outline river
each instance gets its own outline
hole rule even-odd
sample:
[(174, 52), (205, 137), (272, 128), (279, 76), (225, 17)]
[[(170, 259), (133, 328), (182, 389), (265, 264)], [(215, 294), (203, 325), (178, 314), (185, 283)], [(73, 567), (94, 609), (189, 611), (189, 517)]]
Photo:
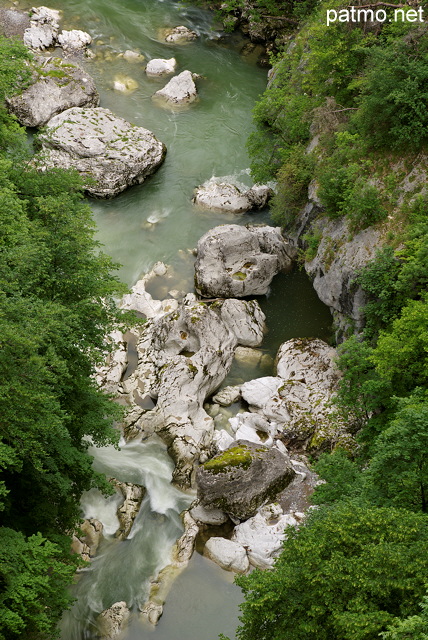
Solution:
[[(239, 33), (223, 37), (210, 12), (168, 0), (68, 0), (66, 5), (60, 0), (51, 0), (47, 6), (63, 10), (62, 27), (82, 29), (92, 34), (95, 58), (84, 63), (96, 82), (103, 106), (133, 123), (153, 131), (168, 149), (165, 162), (152, 178), (109, 201), (89, 200), (97, 226), (97, 236), (107, 252), (120, 264), (119, 275), (130, 286), (159, 259), (173, 266), (176, 276), (170, 287), (191, 292), (193, 285), (193, 249), (201, 235), (218, 224), (230, 223), (269, 222), (269, 211), (238, 216), (201, 210), (191, 204), (193, 189), (213, 176), (227, 176), (235, 182), (252, 185), (245, 142), (252, 128), (251, 113), (255, 102), (266, 86), (267, 71), (256, 66), (255, 56), (242, 56), (240, 52), (245, 41)], [(147, 493), (129, 539), (120, 543), (114, 539), (116, 498), (104, 499), (94, 491), (82, 498), (83, 515), (103, 520), (106, 538), (91, 568), (82, 574), (75, 588), (76, 604), (63, 618), (61, 640), (88, 640), (96, 637), (93, 623), (97, 613), (117, 601), (124, 600), (135, 609), (146, 598), (149, 578), (167, 563), (172, 545), (182, 530), (179, 514), (193, 498), (181, 493), (170, 484), (172, 465), (162, 442), (124, 443), (120, 450), (109, 448), (93, 451), (96, 469), (121, 480), (143, 484)], [(188, 567), (174, 583), (158, 626), (154, 631), (134, 620), (127, 631), (126, 640), (215, 640), (221, 632), (234, 637), (241, 593), (233, 583), (233, 577), (195, 552)], [(291, 274), (276, 276), (269, 296), (259, 300), (266, 314), (269, 332), (261, 348), (273, 357), (281, 342), (290, 338), (308, 336), (329, 339), (332, 320), (327, 309), (319, 301), (306, 275), (297, 269)], [(157, 106), (150, 96), (167, 81), (145, 77), (144, 64), (129, 63), (116, 55), (128, 49), (137, 50), (147, 59), (176, 57), (178, 64), (177, 72), (187, 69), (204, 77), (198, 81), (199, 101), (188, 108), (175, 113)], [(199, 34), (198, 40), (186, 45), (169, 45), (161, 41), (158, 30), (182, 24), (194, 30)], [(125, 95), (113, 90), (113, 79), (119, 75), (131, 76), (139, 85), (133, 93)], [(236, 363), (225, 384), (258, 376), (261, 372)], [(28, 9), (33, 5), (20, 2), (18, 8)], [(271, 374), (271, 365), (261, 373)]]

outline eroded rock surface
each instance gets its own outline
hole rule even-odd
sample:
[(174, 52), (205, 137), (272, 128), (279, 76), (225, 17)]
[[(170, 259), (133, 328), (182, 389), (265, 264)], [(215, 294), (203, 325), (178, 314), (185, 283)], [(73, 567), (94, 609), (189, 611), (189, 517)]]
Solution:
[(34, 82), (21, 93), (6, 100), (8, 110), (15, 115), (22, 125), (30, 127), (42, 127), (55, 115), (73, 107), (96, 107), (99, 103), (99, 96), (92, 77), (78, 65), (65, 62), (59, 58), (45, 58), (39, 57), (34, 68)]
[(294, 516), (290, 514), (284, 514), (280, 506), (276, 504), (271, 504), (261, 509), (256, 515), (244, 522), (236, 526), (232, 537), (232, 541), (240, 545), (246, 549), (250, 563), (257, 568), (264, 569), (272, 567), (275, 559), (280, 554), (282, 543), (285, 538), (285, 528), (288, 526), (295, 526), (299, 523)]
[(317, 339), (293, 339), (280, 346), (277, 359), (277, 376), (271, 376), (255, 379), (244, 383), (241, 388), (242, 397), (248, 403), (250, 411), (261, 415), (271, 423), (286, 442), (293, 446), (314, 448), (330, 446), (339, 442), (346, 444), (349, 440), (350, 435), (331, 404), (332, 399), (337, 389), (340, 373), (335, 364), (336, 350), (321, 340)]
[(230, 183), (219, 182), (215, 177), (203, 185), (199, 186), (195, 191), (193, 202), (198, 205), (209, 209), (237, 213), (242, 213), (254, 209), (260, 209), (265, 207), (272, 193), (271, 189), (267, 186), (259, 185), (245, 191)]
[(97, 618), (97, 625), (100, 637), (100, 640), (119, 640), (122, 636), (130, 617), (130, 612), (125, 601), (121, 601), (114, 604), (109, 608), (103, 611)]
[(210, 230), (199, 240), (197, 248), (197, 259), (195, 265), (195, 285), (198, 292), (205, 297), (240, 297), (266, 294), (273, 277), (280, 271), (291, 267), (291, 260), (288, 254), (288, 246), (282, 237), (280, 229), (265, 225), (257, 226), (222, 225)]
[[(147, 434), (156, 432), (169, 444), (169, 451), (176, 463), (174, 478), (179, 484), (189, 484), (194, 462), (198, 455), (211, 446), (214, 426), (212, 418), (203, 409), (203, 402), (221, 383), (229, 371), (239, 338), (223, 320), (221, 303), (213, 309), (198, 301), (189, 293), (181, 303), (177, 303), (177, 310), (154, 319), (146, 324), (138, 344), (139, 364), (133, 375), (121, 385), (135, 409), (132, 417), (135, 421), (130, 433), (136, 435), (140, 432)], [(248, 303), (246, 322), (252, 335), (262, 335), (264, 330), (258, 328), (260, 323), (264, 326), (264, 317), (256, 303)], [(156, 408), (145, 413), (141, 407), (142, 401), (148, 396), (156, 400)]]
[(131, 185), (141, 183), (160, 166), (164, 159), (166, 151), (165, 146), (148, 130), (131, 124), (113, 114), (110, 110), (101, 108), (88, 109), (75, 107), (53, 117), (39, 138), (41, 149), (35, 158), (36, 166), (41, 169), (46, 168), (74, 168), (84, 177), (90, 178), (85, 190), (91, 195), (104, 198), (113, 197)]
[(51, 9), (44, 6), (32, 8), (30, 15), (30, 26), (25, 30), (23, 39), (26, 46), (31, 49), (37, 51), (41, 51), (54, 46), (59, 29), (60, 11)]
[(23, 39), (24, 33), (30, 26), (30, 19), (28, 13), (19, 10), (0, 8), (0, 33), (7, 37), (18, 37)]
[(247, 441), (239, 440), (232, 444), (230, 448), (210, 460), (198, 468), (196, 477), (198, 489), (198, 496), (202, 505), (208, 508), (218, 508), (240, 520), (244, 520), (254, 515), (259, 507), (266, 501), (271, 500), (290, 483), (295, 474), (288, 456), (274, 448), (270, 449)]

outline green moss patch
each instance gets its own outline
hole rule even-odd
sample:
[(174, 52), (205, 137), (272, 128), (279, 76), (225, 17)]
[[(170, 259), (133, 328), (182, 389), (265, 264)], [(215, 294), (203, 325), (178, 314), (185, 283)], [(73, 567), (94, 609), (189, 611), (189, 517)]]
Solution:
[(252, 461), (252, 455), (250, 450), (245, 447), (239, 446), (235, 446), (225, 451), (220, 455), (206, 462), (203, 466), (204, 470), (216, 473), (225, 473), (232, 467), (239, 467), (245, 469), (249, 467)]

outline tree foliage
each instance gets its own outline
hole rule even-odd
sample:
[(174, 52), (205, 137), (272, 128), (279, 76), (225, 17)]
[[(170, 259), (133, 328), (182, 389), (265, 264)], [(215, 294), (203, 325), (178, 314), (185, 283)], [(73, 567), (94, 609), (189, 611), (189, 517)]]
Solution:
[[(0, 105), (0, 518), (0, 638), (11, 640), (53, 638), (60, 614), (70, 601), (66, 591), (78, 563), (70, 552), (70, 534), (80, 519), (79, 499), (83, 491), (95, 486), (109, 491), (106, 479), (93, 471), (88, 450), (89, 442), (101, 446), (119, 439), (113, 423), (122, 415), (121, 408), (98, 387), (94, 377), (95, 365), (106, 357), (108, 333), (121, 321), (113, 298), (125, 289), (111, 272), (117, 267), (101, 250), (94, 237), (95, 229), (89, 206), (83, 201), (82, 182), (77, 173), (55, 170), (39, 173), (31, 169), (24, 132)], [(0, 39), (0, 98), (13, 94), (27, 77), (25, 62), (30, 56), (22, 44)]]
[(299, 530), (287, 530), (288, 537), (273, 571), (255, 571), (251, 574), (237, 579), (245, 595), (240, 626), (236, 636), (242, 640), (377, 640), (382, 631), (397, 618), (414, 614), (425, 591), (426, 572), (428, 568), (428, 522), (424, 516), (392, 509), (363, 507), (353, 503), (340, 503), (332, 507), (316, 511)]

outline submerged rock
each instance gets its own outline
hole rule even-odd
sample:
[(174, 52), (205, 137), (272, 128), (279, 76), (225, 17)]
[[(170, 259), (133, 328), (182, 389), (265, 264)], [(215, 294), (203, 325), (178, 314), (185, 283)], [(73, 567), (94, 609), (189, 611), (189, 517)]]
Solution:
[(140, 184), (161, 165), (167, 152), (165, 146), (147, 129), (133, 125), (104, 108), (87, 109), (75, 107), (53, 117), (39, 138), (41, 150), (35, 157), (36, 166), (42, 170), (46, 168), (74, 168), (83, 176), (90, 179), (85, 187), (90, 195), (105, 198), (113, 197), (133, 184)]
[(164, 87), (156, 92), (153, 97), (159, 100), (167, 106), (173, 107), (186, 105), (195, 101), (198, 98), (196, 86), (194, 82), (194, 76), (190, 71), (186, 70), (174, 77)]
[(244, 520), (255, 514), (258, 508), (267, 500), (271, 500), (291, 482), (295, 474), (288, 457), (276, 449), (272, 449), (246, 441), (240, 440), (232, 444), (230, 448), (210, 460), (198, 468), (196, 478), (198, 489), (198, 496), (202, 505), (208, 508), (218, 508), (240, 520)]
[(230, 183), (218, 182), (216, 178), (196, 188), (193, 202), (198, 205), (209, 209), (229, 212), (234, 213), (240, 213), (248, 211), (252, 209), (259, 209), (264, 207), (271, 196), (272, 192), (270, 188), (262, 185), (256, 186), (251, 189), (243, 191), (236, 186)]
[(77, 64), (66, 63), (59, 58), (48, 58), (38, 57), (33, 68), (34, 82), (26, 89), (19, 94), (7, 99), (6, 103), (9, 111), (14, 114), (22, 125), (30, 127), (42, 127), (55, 115), (73, 107), (96, 107), (99, 103), (99, 96), (93, 78)]
[(256, 226), (222, 225), (210, 230), (199, 240), (197, 248), (197, 259), (195, 265), (195, 285), (198, 293), (206, 297), (240, 297), (266, 294), (272, 279), (279, 271), (291, 267), (291, 260), (288, 254), (288, 246), (282, 237), (280, 229), (268, 226)]
[(97, 618), (97, 624), (100, 640), (119, 640), (123, 633), (130, 617), (130, 611), (124, 601), (114, 603), (110, 608), (103, 611)]
[(194, 40), (198, 37), (197, 33), (184, 26), (178, 26), (173, 28), (164, 30), (162, 34), (166, 42), (176, 44), (185, 44), (190, 42)]
[(175, 72), (177, 64), (176, 58), (171, 58), (169, 59), (153, 59), (148, 62), (145, 70), (147, 75), (155, 77), (158, 76), (168, 75)]
[(119, 74), (114, 77), (113, 86), (114, 90), (126, 94), (130, 94), (134, 92), (139, 86), (137, 82), (131, 77)]
[(130, 50), (126, 50), (121, 56), (123, 59), (130, 63), (140, 63), (144, 61), (145, 59), (144, 55), (137, 51)]
[(219, 537), (210, 537), (204, 548), (204, 555), (220, 566), (221, 568), (241, 574), (246, 573), (249, 568), (249, 562), (245, 548), (240, 544), (234, 541)]

